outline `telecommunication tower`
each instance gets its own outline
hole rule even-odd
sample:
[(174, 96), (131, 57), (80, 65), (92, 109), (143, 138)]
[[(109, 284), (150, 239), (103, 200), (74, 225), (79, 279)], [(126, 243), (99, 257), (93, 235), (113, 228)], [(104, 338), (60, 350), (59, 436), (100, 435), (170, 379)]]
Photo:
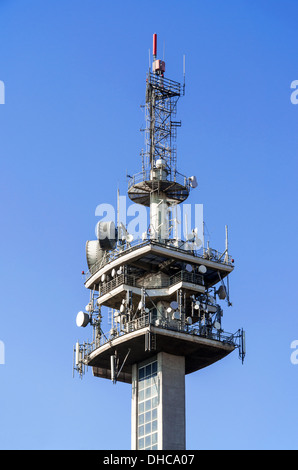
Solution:
[[(185, 64), (183, 85), (165, 77), (165, 61), (157, 59), (157, 35), (153, 34), (153, 63), (147, 75), (145, 108), (146, 124), (145, 134), (146, 148), (142, 155), (142, 171), (128, 179), (128, 196), (134, 202), (148, 207), (150, 211), (150, 223), (141, 240), (134, 240), (120, 221), (97, 222), (97, 239), (86, 242), (86, 256), (89, 270), (86, 274), (85, 287), (90, 290), (90, 300), (84, 311), (78, 313), (76, 322), (79, 327), (93, 326), (93, 338), (91, 342), (77, 343), (74, 347), (74, 369), (82, 375), (88, 366), (92, 367), (94, 376), (132, 384), (131, 449), (185, 450), (185, 440), (185, 375), (206, 367), (225, 357), (237, 348), (243, 363), (245, 355), (245, 336), (242, 328), (231, 334), (223, 330), (223, 302), (230, 306), (228, 275), (234, 270), (234, 261), (228, 253), (227, 226), (225, 251), (220, 253), (198, 239), (197, 226), (184, 240), (178, 238), (176, 229), (178, 221), (174, 216), (176, 206), (186, 200), (191, 190), (197, 186), (196, 176), (187, 177), (178, 172), (175, 142), (177, 129), (182, 122), (174, 120), (178, 101), (185, 91)], [(103, 307), (108, 307), (111, 323), (109, 331), (103, 332)]]

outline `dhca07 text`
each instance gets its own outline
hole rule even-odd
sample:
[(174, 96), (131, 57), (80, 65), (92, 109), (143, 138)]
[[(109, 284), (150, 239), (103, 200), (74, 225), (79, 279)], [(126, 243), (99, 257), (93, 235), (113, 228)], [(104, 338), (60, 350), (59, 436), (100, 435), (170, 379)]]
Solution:
[(173, 465), (175, 464), (190, 465), (192, 464), (194, 459), (194, 455), (183, 454), (181, 455), (174, 454), (162, 455), (156, 454), (154, 455), (148, 454), (147, 459), (147, 464), (164, 464)]

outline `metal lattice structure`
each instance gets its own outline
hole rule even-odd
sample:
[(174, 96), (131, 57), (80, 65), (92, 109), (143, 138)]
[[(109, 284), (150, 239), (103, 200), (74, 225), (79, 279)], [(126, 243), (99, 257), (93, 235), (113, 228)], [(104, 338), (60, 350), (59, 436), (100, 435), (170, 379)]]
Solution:
[(181, 94), (181, 87), (180, 83), (165, 78), (161, 75), (157, 75), (149, 72), (147, 77), (145, 114), (146, 116), (146, 141), (145, 168), (155, 169), (158, 159), (164, 163), (169, 179), (174, 178), (176, 170), (176, 149), (174, 145), (177, 133), (177, 127), (181, 127), (181, 121), (174, 121), (173, 119), (176, 115), (178, 100)]

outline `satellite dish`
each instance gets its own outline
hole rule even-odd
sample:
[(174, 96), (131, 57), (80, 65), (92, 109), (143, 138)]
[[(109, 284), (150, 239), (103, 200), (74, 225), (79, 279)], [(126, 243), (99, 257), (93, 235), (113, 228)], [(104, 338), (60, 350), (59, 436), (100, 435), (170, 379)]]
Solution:
[(214, 325), (215, 329), (220, 330), (221, 328), (221, 326), (219, 322), (215, 321)]
[(117, 312), (114, 312), (114, 318), (117, 323), (120, 323), (121, 317), (119, 311), (115, 311)]
[(86, 311), (88, 312), (92, 312), (93, 308), (91, 303), (88, 303), (85, 308)]
[(97, 223), (96, 228), (96, 233), (100, 247), (104, 250), (110, 250), (115, 248), (117, 239), (117, 232), (114, 221), (105, 222), (101, 221)]
[(127, 243), (131, 243), (132, 242), (134, 238), (132, 234), (127, 234), (125, 238), (127, 242)]
[(111, 273), (111, 276), (114, 277), (115, 277), (116, 273), (116, 271), (114, 268)]
[(217, 293), (220, 299), (223, 300), (225, 299), (227, 295), (226, 289), (222, 284), (217, 291)]
[(194, 228), (191, 233), (188, 234), (186, 238), (189, 243), (188, 242), (189, 248), (190, 249), (197, 249), (201, 247), (202, 245), (202, 240), (198, 238), (198, 228)]
[(167, 308), (167, 313), (171, 313), (172, 312), (172, 308), (170, 307)]
[(155, 164), (156, 168), (164, 168), (165, 166), (165, 164), (163, 160), (162, 159), (158, 159)]
[(187, 264), (185, 268), (186, 271), (188, 272), (192, 272), (193, 271), (193, 267), (189, 264)]
[(193, 324), (192, 323), (192, 318), (191, 317), (187, 317), (186, 319), (186, 323), (189, 325)]
[(125, 310), (125, 305), (123, 304), (122, 303), (120, 307), (120, 311), (122, 314)]
[(175, 311), (174, 313), (173, 311), (172, 319), (175, 320), (180, 320), (180, 315), (179, 311)]
[(198, 185), (197, 178), (195, 176), (191, 176), (189, 179), (190, 185), (192, 188), (196, 188)]
[(205, 274), (207, 271), (207, 270), (206, 266), (202, 265), (199, 266), (199, 271), (201, 274)]
[(101, 282), (104, 282), (106, 279), (106, 274), (104, 274), (106, 273), (102, 274), (101, 278)]
[(196, 236), (193, 243), (194, 247), (199, 248), (202, 246), (202, 240), (200, 239)]
[(176, 310), (177, 310), (179, 306), (178, 302), (174, 301), (173, 300), (170, 304), (171, 309)]
[(123, 270), (123, 268), (121, 265), (120, 267), (117, 271), (118, 276), (119, 275), (122, 274)]
[(197, 311), (198, 310), (200, 309), (200, 302), (198, 301), (196, 301), (194, 307)]
[(86, 313), (82, 311), (79, 311), (76, 317), (76, 325), (79, 327), (86, 327), (88, 324), (90, 320), (89, 315)]
[(148, 307), (145, 308), (145, 312), (147, 315), (150, 311)]
[(86, 244), (86, 254), (88, 269), (90, 270), (94, 264), (98, 262), (102, 259), (103, 255), (103, 252), (101, 248), (98, 240), (93, 240), (91, 241), (87, 241)]

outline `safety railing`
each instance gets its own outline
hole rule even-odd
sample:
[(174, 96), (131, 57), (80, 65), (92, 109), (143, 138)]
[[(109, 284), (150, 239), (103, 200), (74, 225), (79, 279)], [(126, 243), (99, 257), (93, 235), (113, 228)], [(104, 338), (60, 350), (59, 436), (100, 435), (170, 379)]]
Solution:
[(189, 181), (187, 177), (176, 170), (169, 171), (169, 172), (166, 179), (158, 178), (151, 178), (151, 170), (144, 170), (130, 177), (128, 177), (128, 189), (129, 189), (139, 183), (147, 181), (166, 181), (176, 183), (184, 187), (189, 187)]
[(98, 272), (101, 268), (114, 260), (119, 258), (129, 253), (146, 246), (151, 245), (169, 249), (172, 251), (184, 254), (190, 254), (196, 257), (220, 263), (226, 265), (233, 266), (233, 260), (231, 256), (210, 248), (200, 248), (199, 250), (182, 248), (187, 246), (188, 242), (179, 242), (181, 246), (176, 246), (177, 240), (173, 239), (163, 242), (148, 239), (144, 241), (136, 240), (131, 243), (106, 253), (101, 260), (94, 264), (86, 274), (86, 281), (93, 275)]
[(83, 343), (86, 345), (85, 354), (84, 353), (85, 359), (96, 349), (108, 343), (117, 338), (147, 327), (152, 326), (164, 330), (175, 331), (187, 334), (187, 335), (205, 338), (234, 346), (235, 348), (239, 348), (239, 354), (242, 354), (241, 358), (244, 359), (245, 355), (245, 346), (244, 333), (242, 329), (238, 329), (236, 333), (229, 333), (222, 330), (217, 330), (211, 325), (198, 325), (198, 323), (190, 326), (180, 320), (172, 321), (166, 318), (161, 317), (157, 318), (149, 312), (124, 323), (122, 326), (115, 327), (111, 329), (110, 333), (101, 335), (97, 340), (90, 343)]
[(149, 82), (152, 86), (163, 94), (169, 94), (175, 96), (180, 96), (181, 92), (181, 85), (180, 83), (158, 75), (151, 73), (148, 75)]
[(204, 286), (204, 279), (202, 275), (185, 271), (181, 271), (171, 277), (153, 280), (152, 282), (148, 282), (144, 286), (144, 282), (134, 275), (122, 273), (116, 276), (111, 280), (102, 283), (99, 288), (99, 295), (100, 297), (110, 292), (120, 286), (124, 284), (133, 287), (137, 287), (141, 288), (144, 287), (147, 289), (154, 289), (165, 288), (170, 287), (180, 282), (185, 282), (197, 285)]

